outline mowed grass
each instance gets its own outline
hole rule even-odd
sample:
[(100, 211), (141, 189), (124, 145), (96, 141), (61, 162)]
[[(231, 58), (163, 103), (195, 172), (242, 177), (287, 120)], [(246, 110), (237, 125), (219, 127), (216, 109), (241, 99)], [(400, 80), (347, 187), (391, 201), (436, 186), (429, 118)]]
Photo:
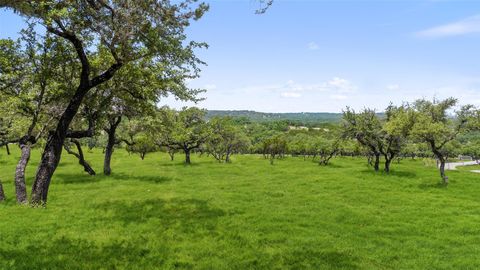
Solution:
[[(435, 167), (425, 167), (422, 160), (405, 160), (393, 166), (392, 175), (371, 172), (363, 158), (335, 158), (327, 168), (297, 157), (276, 161), (273, 167), (259, 155), (235, 156), (232, 164), (219, 164), (210, 158), (194, 156), (192, 166), (183, 166), (181, 154), (172, 163), (166, 154), (157, 153), (148, 155), (144, 161), (121, 150), (114, 153), (112, 177), (88, 176), (71, 156), (65, 155), (52, 181), (47, 209), (15, 206), (13, 176), (19, 152), (15, 151), (11, 156), (0, 155), (0, 176), (8, 197), (7, 203), (0, 204), (0, 269), (480, 269), (480, 175), (464, 171), (449, 171), (450, 185), (446, 188), (437, 185), (439, 177)], [(102, 154), (100, 150), (85, 154), (94, 167), (101, 174)], [(38, 149), (33, 155), (28, 171), (29, 190), (39, 157)]]
[(470, 165), (466, 166), (462, 166), (456, 168), (459, 170), (466, 171), (476, 170), (480, 170), (480, 165)]

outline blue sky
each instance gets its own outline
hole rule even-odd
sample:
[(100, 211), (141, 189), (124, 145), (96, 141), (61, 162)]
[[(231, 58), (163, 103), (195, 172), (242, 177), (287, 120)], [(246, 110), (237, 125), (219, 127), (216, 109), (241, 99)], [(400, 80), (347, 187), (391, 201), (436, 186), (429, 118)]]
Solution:
[[(346, 105), (358, 109), (368, 106), (382, 111), (390, 102), (399, 103), (424, 97), (429, 98), (455, 96), (463, 103), (480, 104), (480, 1), (285, 1), (277, 0), (265, 15), (255, 15), (254, 11), (258, 6), (254, 0), (239, 1), (209, 1), (211, 9), (200, 21), (194, 22), (188, 32), (192, 40), (208, 42), (211, 48), (197, 53), (209, 65), (204, 67), (201, 78), (190, 82), (190, 86), (206, 88), (205, 100), (197, 105), (209, 109), (245, 109), (269, 112), (340, 112)], [(14, 37), (22, 26), (22, 20), (10, 12), (1, 11), (0, 16), (0, 37)], [(179, 108), (186, 104), (167, 97), (161, 103)]]

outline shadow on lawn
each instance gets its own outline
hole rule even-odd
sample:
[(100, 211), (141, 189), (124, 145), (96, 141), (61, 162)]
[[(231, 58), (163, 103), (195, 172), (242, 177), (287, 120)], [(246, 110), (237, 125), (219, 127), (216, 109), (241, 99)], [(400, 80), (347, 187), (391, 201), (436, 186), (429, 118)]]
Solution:
[[(337, 164), (339, 163), (334, 163), (330, 162), (330, 163), (325, 166), (326, 165), (320, 165), (318, 166), (329, 168), (344, 168), (344, 166)], [(317, 163), (318, 165), (318, 162), (314, 162)]]
[[(168, 241), (156, 241), (150, 245), (150, 239), (139, 234), (137, 230), (133, 230), (134, 240), (111, 240), (107, 242), (98, 243), (85, 239), (69, 238), (65, 237), (57, 238), (39, 237), (29, 245), (20, 247), (12, 244), (9, 248), (0, 245), (0, 269), (148, 269), (185, 268), (191, 269), (195, 266), (188, 262), (177, 261), (174, 251), (168, 245)], [(128, 203), (121, 201), (116, 201), (90, 205), (100, 213), (112, 211), (113, 215), (109, 213), (102, 221), (111, 225), (119, 222), (127, 226), (131, 225), (136, 228), (143, 223), (150, 223), (149, 232), (157, 232), (160, 237), (171, 237), (166, 231), (172, 231), (176, 237), (185, 237), (191, 241), (209, 236), (216, 230), (218, 218), (226, 214), (223, 210), (210, 207), (206, 201), (194, 199), (183, 200), (177, 199), (169, 200), (154, 199), (142, 201), (135, 201)], [(154, 249), (148, 248), (155, 245)]]
[(448, 187), (443, 184), (444, 183), (437, 182), (434, 182), (430, 183), (422, 183), (418, 185), (419, 188), (424, 190), (433, 189), (443, 189)]
[(136, 240), (136, 242), (118, 241), (102, 245), (82, 239), (71, 239), (63, 237), (55, 240), (45, 240), (38, 243), (34, 243), (22, 249), (17, 249), (7, 250), (0, 247), (0, 268), (3, 269), (119, 269), (139, 269), (157, 264), (162, 260), (150, 254), (152, 252), (145, 245), (146, 240)]
[(164, 167), (196, 167), (205, 164), (212, 164), (212, 161), (198, 161), (192, 160), (192, 162), (191, 164), (187, 164), (184, 162), (175, 161), (171, 161), (163, 163), (155, 164), (155, 166)]
[(158, 223), (160, 231), (168, 229), (173, 229), (185, 233), (197, 234), (215, 230), (218, 218), (226, 214), (222, 209), (212, 208), (208, 205), (207, 201), (195, 199), (184, 200), (180, 199), (165, 200), (159, 199), (151, 199), (143, 201), (135, 201), (128, 203), (121, 201), (108, 202), (91, 206), (101, 211), (113, 212), (112, 221), (119, 221), (127, 225), (134, 223), (136, 224), (148, 222)]
[(154, 183), (163, 183), (174, 180), (173, 178), (165, 176), (158, 175), (130, 175), (122, 173), (113, 173), (109, 177), (102, 174), (91, 176), (85, 173), (80, 174), (76, 174), (56, 173), (54, 176), (56, 182), (64, 184), (76, 184), (93, 183), (105, 180), (124, 181), (142, 181)]
[(383, 171), (375, 172), (372, 167), (372, 169), (365, 169), (360, 171), (361, 174), (375, 176), (381, 175), (382, 176), (391, 176), (395, 177), (404, 178), (414, 179), (417, 175), (415, 172), (405, 171), (399, 171), (393, 170), (389, 172), (391, 173), (386, 173)]

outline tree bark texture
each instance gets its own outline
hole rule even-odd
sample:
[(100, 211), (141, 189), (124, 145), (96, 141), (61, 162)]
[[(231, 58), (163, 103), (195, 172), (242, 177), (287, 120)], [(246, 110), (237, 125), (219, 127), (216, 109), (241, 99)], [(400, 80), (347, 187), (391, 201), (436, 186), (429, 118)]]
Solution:
[(24, 204), (28, 203), (26, 187), (25, 173), (31, 154), (31, 144), (28, 142), (24, 143), (20, 143), (21, 155), (20, 159), (16, 167), (15, 176), (15, 184), (16, 198), (18, 204)]

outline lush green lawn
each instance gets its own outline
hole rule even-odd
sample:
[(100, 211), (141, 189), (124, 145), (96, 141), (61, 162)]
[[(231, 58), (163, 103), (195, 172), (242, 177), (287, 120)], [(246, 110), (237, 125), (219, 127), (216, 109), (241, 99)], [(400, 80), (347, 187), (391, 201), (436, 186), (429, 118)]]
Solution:
[(471, 165), (467, 166), (461, 166), (457, 167), (458, 170), (467, 171), (476, 170), (480, 170), (480, 165)]
[[(235, 156), (233, 164), (219, 164), (209, 158), (193, 156), (193, 166), (183, 166), (180, 156), (172, 163), (165, 154), (152, 154), (143, 161), (122, 151), (115, 152), (113, 166), (114, 174), (109, 178), (87, 176), (71, 157), (64, 155), (62, 163), (53, 178), (47, 210), (15, 206), (12, 180), (18, 151), (8, 157), (2, 153), (0, 160), (0, 175), (8, 196), (8, 201), (0, 206), (0, 269), (281, 269), (480, 269), (480, 175), (461, 171), (449, 172), (451, 186), (447, 188), (437, 187), (438, 174), (434, 167), (425, 167), (422, 161), (405, 160), (400, 164), (393, 164), (394, 173), (388, 176), (372, 172), (362, 159), (343, 158), (334, 160), (330, 167), (322, 167), (300, 158), (289, 158), (279, 161), (273, 166), (258, 156)], [(86, 154), (94, 167), (101, 173), (102, 156), (100, 151)], [(27, 174), (33, 176), (39, 154), (36, 150)]]

